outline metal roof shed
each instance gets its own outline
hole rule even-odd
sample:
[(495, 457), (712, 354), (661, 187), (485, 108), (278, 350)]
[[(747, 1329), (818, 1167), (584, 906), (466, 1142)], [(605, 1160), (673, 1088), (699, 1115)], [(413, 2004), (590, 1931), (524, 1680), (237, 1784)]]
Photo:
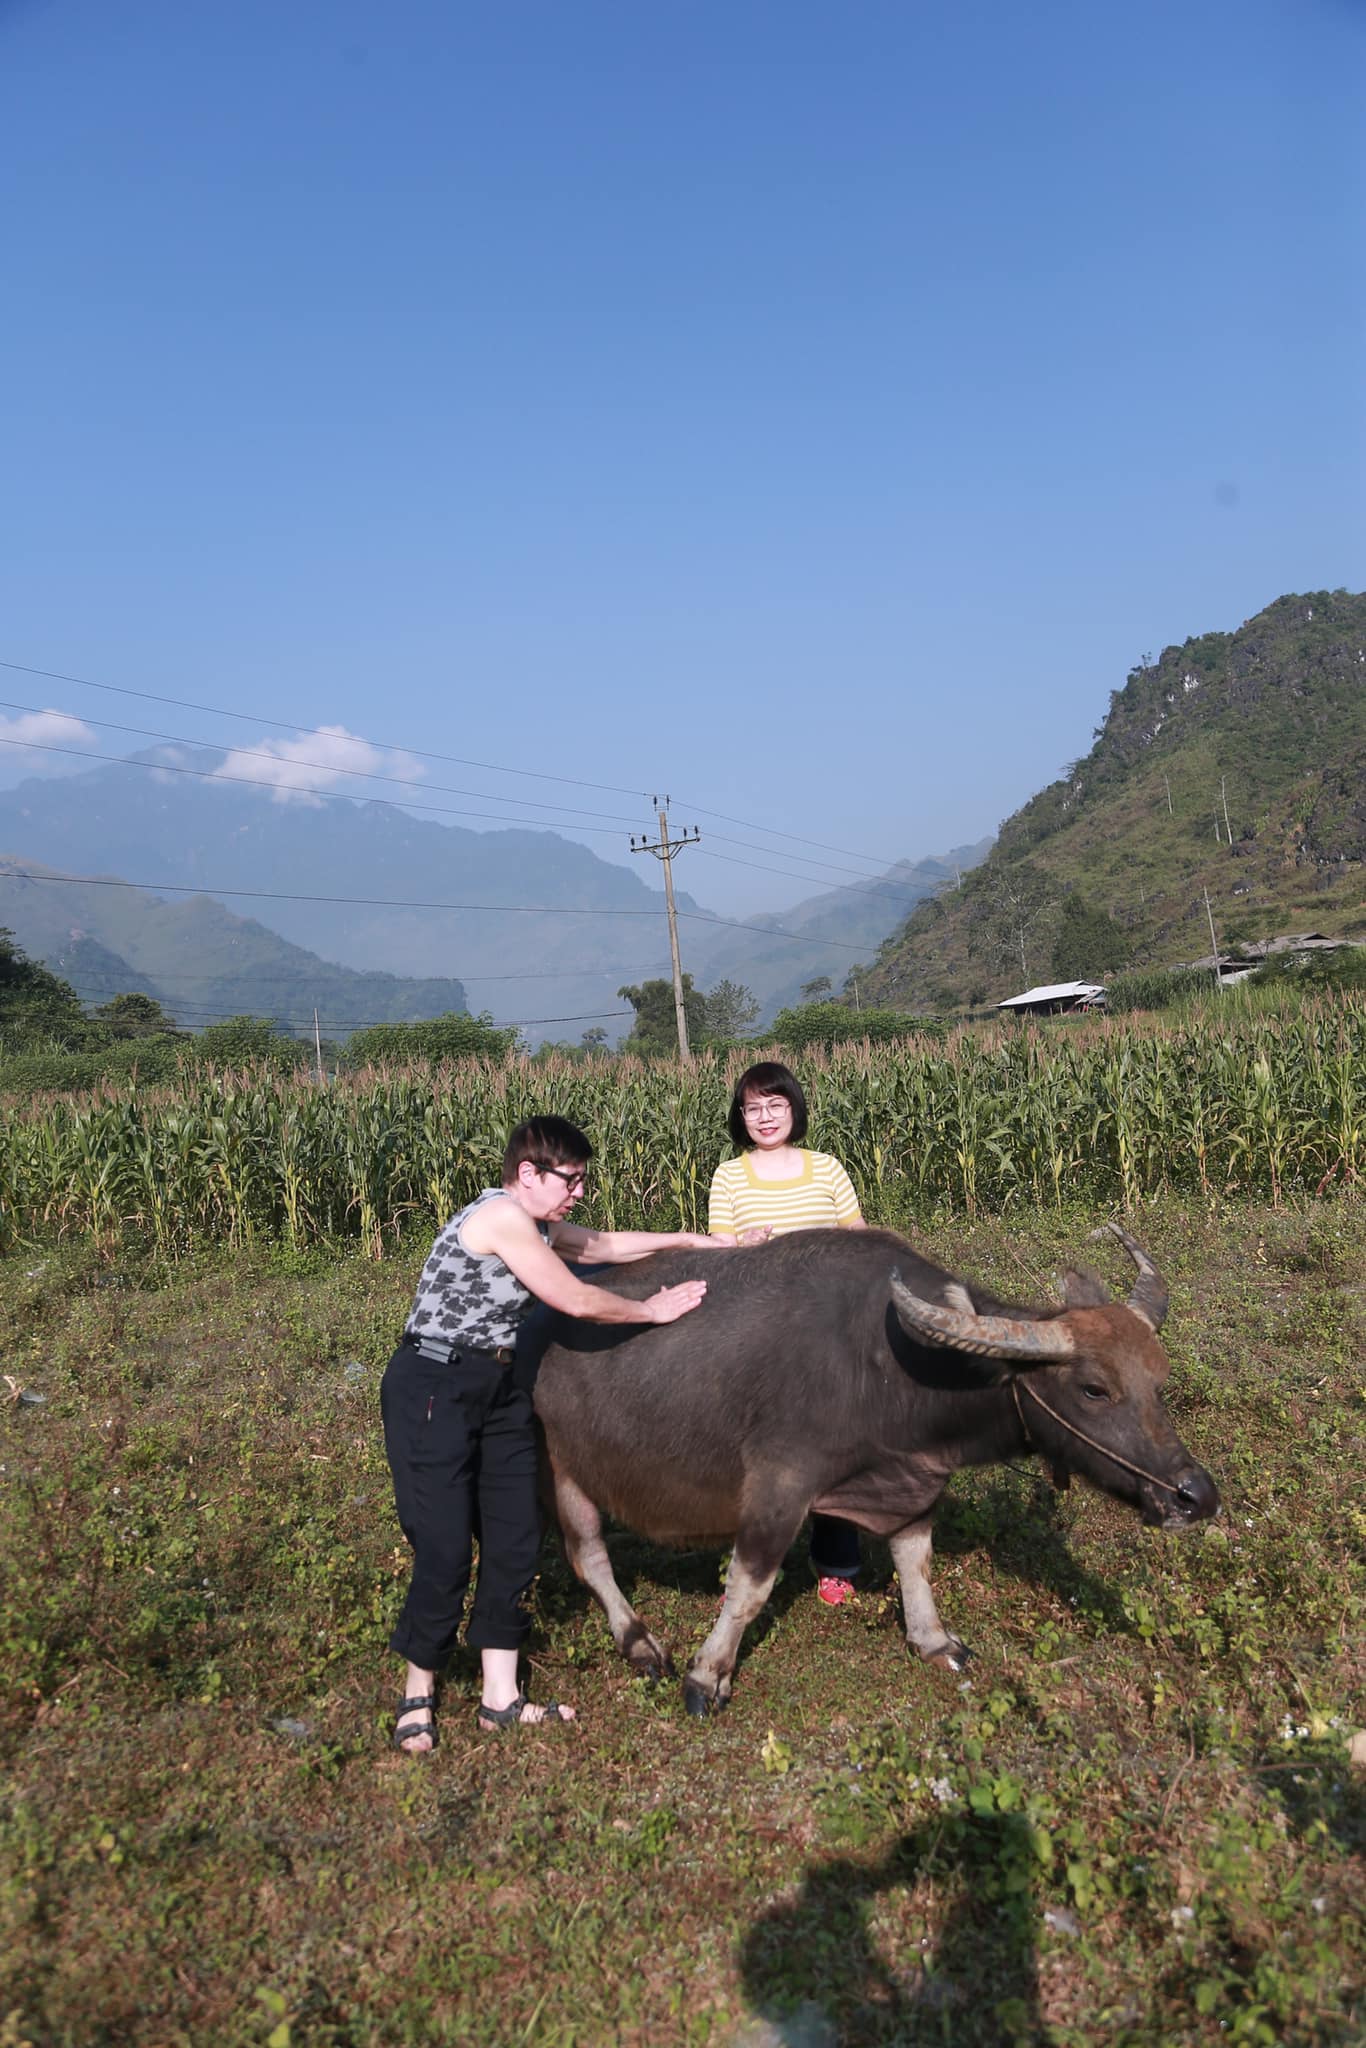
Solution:
[(1106, 999), (1106, 987), (1102, 984), (1075, 981), (1036, 987), (996, 1004), (995, 1008), (1017, 1014), (1061, 1014), (1103, 1007)]

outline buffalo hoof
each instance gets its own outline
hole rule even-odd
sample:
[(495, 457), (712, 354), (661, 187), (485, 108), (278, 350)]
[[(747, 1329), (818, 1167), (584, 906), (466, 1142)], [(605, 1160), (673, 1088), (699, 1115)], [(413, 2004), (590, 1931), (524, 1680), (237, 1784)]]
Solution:
[(955, 1674), (964, 1671), (974, 1655), (965, 1643), (953, 1636), (946, 1636), (940, 1644), (929, 1650), (920, 1652), (924, 1661), (942, 1670)]
[(641, 1626), (637, 1631), (633, 1631), (623, 1647), (623, 1653), (632, 1675), (656, 1683), (674, 1676), (674, 1669), (669, 1651)]
[(685, 1681), (683, 1689), (685, 1709), (689, 1716), (700, 1719), (704, 1719), (724, 1710), (728, 1702), (726, 1696), (712, 1695), (691, 1681)]
[(643, 1679), (653, 1685), (672, 1678), (675, 1674), (671, 1660), (666, 1653), (656, 1656), (642, 1652), (633, 1653), (627, 1660), (632, 1676)]

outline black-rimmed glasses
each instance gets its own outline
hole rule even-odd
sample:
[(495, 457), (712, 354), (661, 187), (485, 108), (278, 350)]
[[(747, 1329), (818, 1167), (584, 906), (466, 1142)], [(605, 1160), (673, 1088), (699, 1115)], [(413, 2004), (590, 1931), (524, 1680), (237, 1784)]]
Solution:
[(548, 1166), (538, 1166), (537, 1172), (544, 1175), (552, 1175), (562, 1181), (569, 1190), (585, 1188), (587, 1179), (587, 1169), (582, 1167), (573, 1169)]

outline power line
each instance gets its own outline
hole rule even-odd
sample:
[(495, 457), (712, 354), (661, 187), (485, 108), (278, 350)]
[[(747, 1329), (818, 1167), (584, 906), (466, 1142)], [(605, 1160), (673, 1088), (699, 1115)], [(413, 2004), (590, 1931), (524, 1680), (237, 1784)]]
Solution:
[[(139, 769), (158, 774), (171, 774), (305, 796), (318, 801), (353, 804), (356, 800), (350, 793), (318, 789), (308, 784), (289, 784), (267, 779), (194, 768), (183, 764), (141, 761), (102, 753), (0, 736), (0, 744), (32, 751), (42, 751), (76, 759), (99, 761), (122, 767)], [(503, 815), (411, 802), (404, 806), (411, 810), (442, 816), (473, 818), (503, 826), (518, 825), (551, 831), (550, 820), (510, 819)], [(616, 838), (620, 834), (610, 827), (575, 826), (575, 830)], [(390, 799), (375, 798), (370, 801), (392, 809), (399, 808)]]
[[(233, 775), (225, 771), (193, 768), (185, 764), (142, 760), (0, 735), (0, 745), (136, 769), (155, 774), (172, 774), (266, 790), (277, 795), (283, 791), (319, 801), (354, 804), (359, 799), (346, 792), (320, 789), (305, 783), (284, 783), (271, 779)], [(401, 808), (441, 817), (472, 818), (506, 827), (521, 827), (553, 833), (559, 821), (543, 819), (521, 819), (503, 815), (435, 805), (404, 799)], [(824, 877), (808, 875), (712, 853), (711, 858), (800, 881), (809, 887), (824, 887), (826, 893), (862, 893), (893, 901), (900, 892), (877, 889), (862, 889), (851, 883), (829, 884)], [(559, 829), (617, 838), (617, 833), (608, 826), (576, 825)], [(393, 800), (377, 797), (368, 800), (394, 810), (401, 807)], [(422, 788), (426, 786), (390, 777), (374, 777), (379, 780), (402, 783), (404, 787)], [(805, 860), (808, 866), (830, 866), (803, 856), (788, 856)], [(314, 766), (333, 772), (326, 764), (296, 762), (296, 766)], [(912, 906), (921, 899), (903, 895), (899, 899)], [(751, 843), (733, 840), (717, 834), (727, 844), (747, 845)], [(256, 754), (256, 758), (279, 760), (278, 756)], [(202, 743), (178, 739), (177, 744), (197, 745)], [(37, 715), (74, 716), (66, 713), (50, 713)], [(361, 771), (336, 770), (350, 775)], [(136, 730), (114, 726), (113, 730)], [(505, 801), (491, 796), (490, 801)]]
[[(408, 982), (455, 981), (462, 984), (473, 981), (494, 982), (538, 981), (544, 979), (610, 979), (618, 975), (666, 974), (670, 968), (668, 960), (644, 965), (631, 963), (610, 968), (578, 968), (521, 973), (484, 975), (462, 971), (449, 975), (399, 975), (390, 970), (353, 968), (340, 963), (324, 962), (329, 968), (359, 978), (386, 978)], [(155, 980), (163, 988), (223, 982), (242, 970), (224, 970), (212, 973), (188, 974), (177, 971), (145, 970), (128, 961), (130, 970)], [(261, 974), (287, 971), (268, 966), (260, 970)]]
[[(924, 899), (924, 895), (910, 896), (899, 890), (867, 887), (844, 883), (832, 885), (826, 883), (822, 892), (830, 895), (863, 894), (884, 902), (905, 904), (913, 909)], [(822, 877), (800, 876), (794, 872), (715, 853), (702, 846), (699, 850), (703, 858), (803, 881), (814, 887), (820, 887)]]
[[(504, 1029), (541, 1024), (597, 1020), (635, 1015), (631, 1008), (618, 1008), (596, 1012), (521, 1020), (493, 1020), (491, 1028)], [(326, 1017), (328, 1030), (350, 1031), (396, 1025), (407, 1026), (433, 1021), (429, 1019), (368, 1018), (364, 1019)], [(170, 997), (168, 1007), (173, 1017), (192, 1016), (211, 1021), (226, 1021), (245, 1013), (220, 1007), (179, 1002)], [(73, 984), (79, 1000), (86, 1004), (100, 994), (115, 995), (143, 992), (90, 984)], [(272, 1008), (268, 1013), (272, 1021), (288, 1029), (312, 1029), (312, 1013), (306, 1018), (287, 1017)], [(147, 974), (138, 977), (160, 985), (158, 976)]]
[[(139, 768), (152, 773), (172, 772), (204, 779), (225, 781), (336, 802), (350, 802), (366, 800), (343, 791), (319, 789), (315, 785), (233, 775), (224, 770), (198, 769), (184, 764), (140, 760), (0, 735), (0, 744), (126, 767)], [(491, 793), (443, 785), (433, 785), (376, 771), (344, 768), (335, 764), (298, 758), (290, 760), (262, 749), (232, 747), (231, 754), (363, 781), (381, 782), (394, 787), (419, 791), (422, 795), (444, 793), (464, 795), (502, 804), (529, 804), (533, 809), (557, 812), (570, 818), (603, 818), (622, 826), (638, 822), (629, 816), (577, 810), (572, 807), (540, 803), (530, 799), (500, 798)], [(0, 700), (0, 708), (34, 717), (56, 717), (74, 723), (189, 747), (216, 745), (184, 735), (82, 717), (72, 713)], [(560, 825), (559, 819), (533, 819), (461, 810), (404, 798), (403, 808), (432, 815), (474, 818), (507, 826), (526, 825), (545, 830), (558, 829), (591, 835), (615, 837), (609, 825)], [(823, 868), (834, 874), (857, 875), (863, 881), (870, 879), (859, 870), (843, 868), (832, 862), (790, 852), (786, 857), (799, 859), (805, 867)], [(824, 876), (810, 876), (749, 862), (732, 863), (811, 884), (823, 884)], [(715, 833), (721, 843), (766, 852), (774, 850)], [(862, 892), (914, 902), (918, 900), (892, 888)], [(825, 884), (826, 888), (855, 888), (855, 884)]]
[(840, 853), (885, 869), (890, 864), (881, 856), (876, 856), (814, 840), (802, 835), (789, 834), (778, 829), (710, 810), (684, 799), (678, 801), (678, 808), (690, 815), (707, 817), (739, 825), (746, 830), (759, 830), (768, 836), (816, 846), (825, 851)]
[[(163, 882), (136, 882), (123, 878), (38, 874), (22, 868), (0, 868), (0, 877), (43, 883), (131, 889), (148, 894), (182, 894), (246, 900), (290, 901), (357, 907), (443, 911), (629, 918), (659, 918), (665, 915), (663, 908), (635, 910), (614, 908), (481, 903), (458, 903), (418, 899), (387, 899), (314, 893), (244, 889), (206, 883), (180, 885)], [(678, 911), (679, 918), (729, 932), (740, 932), (862, 954), (867, 949), (826, 938), (817, 938), (694, 912)]]
[[(96, 681), (0, 658), (0, 668), (112, 694), (122, 695), (294, 733), (317, 732), (317, 726), (279, 720), (252, 713)], [(339, 735), (348, 742), (453, 765), (474, 766), (484, 771), (643, 798), (645, 791), (455, 756), (398, 743), (377, 741), (362, 735)], [(682, 808), (798, 844), (808, 844), (885, 868), (885, 859), (855, 850), (843, 848), (694, 805), (684, 800)]]
[[(312, 768), (324, 773), (434, 793), (461, 795), (504, 804), (516, 803), (535, 809), (557, 811), (572, 817), (601, 818), (618, 825), (629, 825), (639, 821), (630, 815), (602, 813), (518, 798), (501, 798), (492, 793), (417, 781), (413, 778), (388, 775), (376, 770), (345, 768), (333, 763), (287, 758), (267, 750), (233, 746), (229, 751), (239, 757), (264, 760), (295, 768)], [(87, 719), (72, 713), (0, 700), (0, 708), (36, 717), (55, 717), (83, 725), (191, 747), (218, 746), (218, 742), (205, 742), (186, 735), (129, 726), (105, 720)], [(306, 784), (277, 784), (273, 787), (309, 794), (325, 794)], [(164, 764), (131, 761), (128, 757), (90, 756), (99, 759), (123, 761), (125, 765), (155, 768)], [(316, 736), (344, 738), (351, 744), (349, 736), (323, 734), (320, 730)], [(12, 744), (35, 746), (43, 743), (16, 741)], [(204, 770), (193, 772), (216, 776), (220, 771)]]
[[(0, 659), (0, 668), (73, 684), (78, 686), (228, 718), (290, 732), (316, 731), (318, 727), (274, 719), (266, 716), (105, 683)], [(389, 752), (406, 752), (417, 757), (494, 772), (643, 798), (644, 792), (616, 785), (495, 764), (348, 734), (343, 736), (353, 744), (370, 745)]]

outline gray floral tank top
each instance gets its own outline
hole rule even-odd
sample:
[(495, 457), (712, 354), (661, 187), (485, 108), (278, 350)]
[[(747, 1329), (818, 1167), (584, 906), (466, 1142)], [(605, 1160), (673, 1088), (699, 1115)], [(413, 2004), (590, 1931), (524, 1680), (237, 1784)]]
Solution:
[[(502, 1188), (487, 1189), (449, 1220), (438, 1235), (422, 1271), (404, 1334), (479, 1350), (511, 1345), (533, 1297), (497, 1254), (479, 1255), (466, 1248), (462, 1238), (463, 1225), (476, 1209), (493, 1199), (511, 1199)], [(549, 1243), (549, 1226), (543, 1222), (536, 1224), (543, 1238)]]

